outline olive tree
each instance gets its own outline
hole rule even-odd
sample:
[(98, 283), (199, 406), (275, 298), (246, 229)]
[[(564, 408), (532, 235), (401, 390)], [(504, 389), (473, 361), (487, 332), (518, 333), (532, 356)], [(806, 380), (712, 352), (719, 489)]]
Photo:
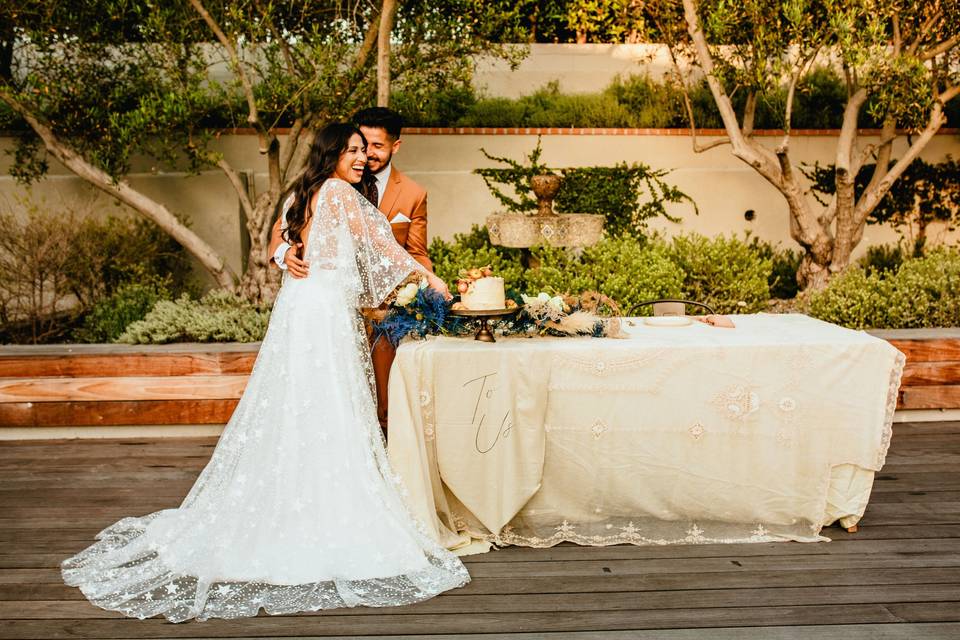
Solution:
[[(441, 6), (426, 0), (372, 2), (357, 0), (288, 1), (252, 0), (176, 0), (160, 3), (143, 0), (95, 0), (83, 3), (28, 0), (0, 8), (0, 100), (23, 125), (15, 155), (14, 176), (26, 181), (42, 178), (52, 157), (82, 179), (151, 220), (183, 245), (224, 289), (237, 290), (252, 301), (272, 298), (277, 276), (268, 269), (267, 249), (270, 227), (284, 198), (299, 177), (316, 128), (372, 103), (377, 96), (378, 62), (383, 103), (384, 79), (409, 91), (428, 91), (439, 83), (468, 79), (472, 56), (479, 52), (517, 56), (517, 52), (487, 43), (496, 18), (477, 0), (449, 0)], [(193, 171), (218, 168), (233, 187), (244, 214), (250, 245), (244, 274), (235, 274), (217, 252), (183, 222), (183, 215), (132, 186), (126, 178), (136, 155)], [(215, 144), (223, 129), (250, 128), (262, 162), (257, 171), (266, 175), (266, 188), (257, 193)]]
[[(871, 214), (945, 123), (944, 105), (960, 93), (960, 0), (652, 0), (646, 8), (659, 34), (670, 43), (683, 88), (689, 85), (691, 71), (703, 76), (721, 116), (726, 136), (706, 144), (698, 140), (690, 100), (686, 98), (694, 149), (698, 152), (728, 144), (734, 156), (746, 163), (781, 193), (789, 208), (791, 235), (805, 250), (797, 279), (803, 288), (822, 288), (832, 275), (847, 267)], [(791, 153), (791, 116), (798, 85), (816, 64), (837, 66), (845, 80), (846, 100), (841, 129), (836, 140), (832, 176), (835, 188), (823, 205), (809, 195), (809, 188)], [(777, 96), (775, 107), (782, 118), (783, 134), (772, 148), (752, 136), (758, 96)], [(884, 123), (875, 139), (864, 140), (858, 126), (865, 112)], [(856, 176), (868, 165), (873, 165), (864, 189), (855, 189)], [(906, 137), (905, 149), (892, 161), (893, 144)], [(734, 106), (734, 95), (746, 96), (739, 114)]]

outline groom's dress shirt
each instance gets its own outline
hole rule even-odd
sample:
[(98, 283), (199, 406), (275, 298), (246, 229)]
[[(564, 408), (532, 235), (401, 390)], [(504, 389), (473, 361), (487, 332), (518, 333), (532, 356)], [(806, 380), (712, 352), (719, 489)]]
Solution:
[[(432, 264), (427, 253), (427, 193), (421, 186), (390, 164), (373, 177), (377, 180), (378, 200), (378, 208), (387, 217), (396, 240), (416, 260), (425, 267), (432, 270)], [(285, 269), (284, 257), (290, 245), (282, 241), (273, 255), (273, 259), (281, 269)], [(275, 230), (282, 229), (282, 215), (275, 225)]]
[(376, 182), (378, 198), (376, 203), (374, 203), (379, 209), (389, 185), (389, 179), (392, 173), (392, 163), (390, 163), (380, 172), (374, 176)]

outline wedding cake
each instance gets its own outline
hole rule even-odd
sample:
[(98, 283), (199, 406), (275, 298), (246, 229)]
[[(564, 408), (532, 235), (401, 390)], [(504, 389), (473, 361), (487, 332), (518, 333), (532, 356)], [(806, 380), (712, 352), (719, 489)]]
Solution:
[(506, 307), (504, 281), (501, 277), (488, 276), (472, 282), (461, 296), (461, 300), (466, 308), (470, 310), (502, 310)]
[(457, 287), (461, 297), (460, 307), (469, 310), (503, 310), (506, 306), (504, 278), (493, 276), (492, 269), (488, 267), (476, 268), (461, 271)]

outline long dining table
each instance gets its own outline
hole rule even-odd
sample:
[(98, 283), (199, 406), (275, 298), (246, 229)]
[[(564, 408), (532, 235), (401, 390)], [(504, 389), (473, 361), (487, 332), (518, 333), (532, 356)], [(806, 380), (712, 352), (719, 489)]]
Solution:
[(886, 341), (798, 314), (732, 315), (736, 328), (720, 328), (697, 322), (682, 326), (651, 326), (641, 318), (622, 319), (626, 338), (499, 337), (494, 344), (457, 337), (437, 337), (401, 343), (390, 375), (388, 454), (412, 512), (433, 537), (452, 550), (479, 539), (498, 545), (551, 546), (566, 540), (583, 545), (704, 543), (825, 540), (820, 528), (839, 520), (844, 527), (856, 526), (868, 503), (875, 473), (882, 467), (891, 440), (893, 415), (905, 356)]

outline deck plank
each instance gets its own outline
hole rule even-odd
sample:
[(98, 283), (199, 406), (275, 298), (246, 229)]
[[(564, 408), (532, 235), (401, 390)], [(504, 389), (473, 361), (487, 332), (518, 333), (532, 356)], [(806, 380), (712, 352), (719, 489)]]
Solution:
[(475, 637), (605, 640), (660, 638), (676, 640), (742, 638), (949, 638), (960, 634), (960, 423), (897, 425), (887, 465), (877, 476), (873, 497), (857, 535), (832, 527), (824, 530), (835, 542), (819, 544), (779, 543), (653, 547), (617, 546), (594, 548), (565, 544), (548, 549), (510, 548), (464, 559), (474, 579), (468, 586), (417, 605), (395, 609), (352, 609), (293, 616), (260, 616), (254, 619), (173, 625), (159, 619), (133, 621), (90, 605), (78, 590), (61, 583), (59, 561), (89, 545), (98, 531), (120, 517), (176, 506), (206, 463), (216, 442), (215, 438), (19, 442), (0, 447), (0, 638), (94, 638), (429, 637), (433, 640)]

